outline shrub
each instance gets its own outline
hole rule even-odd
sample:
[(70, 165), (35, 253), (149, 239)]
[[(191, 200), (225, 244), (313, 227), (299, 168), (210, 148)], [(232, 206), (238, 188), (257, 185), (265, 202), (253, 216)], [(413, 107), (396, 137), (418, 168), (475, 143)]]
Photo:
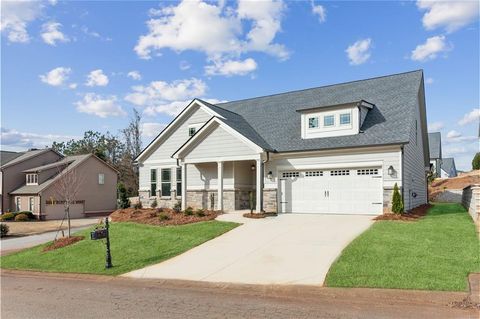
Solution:
[(474, 157), (472, 161), (472, 168), (473, 170), (477, 170), (480, 169), (480, 152), (477, 152)]
[(0, 237), (4, 237), (8, 234), (9, 230), (9, 226), (5, 224), (0, 224)]
[(196, 216), (199, 217), (204, 217), (206, 215), (203, 209), (197, 209), (195, 213)]
[(139, 199), (139, 201), (135, 203), (134, 208), (135, 209), (142, 209), (143, 207), (142, 203)]
[(16, 216), (20, 214), (24, 214), (28, 216), (29, 219), (34, 219), (35, 217), (33, 213), (29, 211), (20, 211), (22, 212), (18, 212), (14, 213), (15, 215)]
[(119, 183), (117, 187), (119, 195), (119, 208), (123, 209), (128, 208), (129, 208), (131, 204), (129, 198), (128, 200), (127, 190), (124, 185), (123, 183)]
[(22, 222), (27, 221), (29, 220), (28, 215), (24, 214), (19, 214), (15, 216), (14, 220), (18, 222)]
[(169, 216), (163, 213), (162, 213), (158, 215), (158, 218), (162, 221), (169, 220), (170, 218)]
[(173, 207), (173, 210), (177, 213), (179, 213), (181, 210), (181, 201), (177, 201)]
[(163, 212), (163, 208), (159, 207), (161, 208), (157, 208), (156, 211), (158, 213), (159, 213)]
[(184, 212), (184, 214), (189, 216), (192, 215), (193, 215), (193, 208), (191, 207), (187, 207)]
[(151, 204), (150, 203), (151, 208), (156, 208), (158, 205), (157, 199), (155, 197), (154, 199)]
[(392, 211), (397, 214), (403, 213), (404, 209), (403, 203), (399, 190), (397, 183), (395, 183), (393, 191), (392, 204)]
[(15, 214), (13, 213), (7, 212), (9, 213), (5, 213), (1, 215), (1, 219), (2, 221), (6, 221), (13, 220), (15, 218)]

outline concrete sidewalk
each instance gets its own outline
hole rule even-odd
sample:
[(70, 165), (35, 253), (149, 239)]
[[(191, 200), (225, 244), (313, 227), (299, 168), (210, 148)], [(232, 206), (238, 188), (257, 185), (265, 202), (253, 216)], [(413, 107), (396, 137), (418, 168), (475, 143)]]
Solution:
[(322, 285), (332, 263), (340, 254), (344, 247), (365, 230), (373, 223), (372, 216), (340, 215), (287, 214), (263, 219), (245, 219), (239, 213), (220, 215), (219, 220), (240, 222), (244, 224), (225, 234), (188, 251), (181, 255), (161, 263), (128, 273), (123, 276), (138, 278), (157, 278), (254, 284), (295, 284)]

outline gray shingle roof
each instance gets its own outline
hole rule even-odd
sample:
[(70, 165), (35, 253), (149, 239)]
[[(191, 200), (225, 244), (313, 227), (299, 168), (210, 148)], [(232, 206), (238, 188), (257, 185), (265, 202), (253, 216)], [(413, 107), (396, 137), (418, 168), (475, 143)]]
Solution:
[(3, 158), (1, 164), (2, 168), (4, 167), (13, 165), (40, 154), (52, 150), (48, 148), (44, 149), (30, 150), (26, 152), (21, 152), (19, 156), (17, 156), (12, 159), (11, 159), (5, 163), (3, 163)]
[(18, 152), (4, 151), (0, 151), (0, 166), (2, 166), (16, 158), (24, 154), (24, 152)]
[[(408, 142), (418, 100), (418, 94), (422, 82), (423, 72), (419, 70), (410, 72), (351, 82), (273, 95), (217, 104), (213, 110), (226, 118), (228, 123), (248, 138), (263, 140), (266, 149), (274, 150), (280, 152), (314, 150), (373, 145), (382, 145), (402, 143)], [(350, 103), (361, 100), (365, 100), (375, 105), (369, 112), (361, 128), (363, 132), (356, 135), (305, 139), (301, 139), (301, 115), (298, 110)], [(256, 132), (251, 132), (250, 127)]]
[(441, 169), (447, 173), (448, 175), (449, 173), (449, 177), (455, 177), (457, 176), (457, 172), (455, 164), (454, 158), (443, 158), (442, 160)]
[(433, 159), (440, 159), (442, 158), (441, 153), (441, 133), (439, 132), (428, 133), (429, 144), (429, 148), (430, 158)]
[[(55, 181), (63, 175), (67, 170), (63, 169), (61, 173), (53, 176), (49, 179), (42, 183), (38, 185), (25, 185), (9, 193), (12, 195), (33, 194), (37, 194), (48, 187)], [(94, 156), (91, 154), (80, 155), (68, 156), (57, 162), (39, 167), (39, 168), (56, 164), (55, 166), (61, 165), (63, 164), (70, 163), (68, 166), (68, 171), (79, 165), (90, 156)]]

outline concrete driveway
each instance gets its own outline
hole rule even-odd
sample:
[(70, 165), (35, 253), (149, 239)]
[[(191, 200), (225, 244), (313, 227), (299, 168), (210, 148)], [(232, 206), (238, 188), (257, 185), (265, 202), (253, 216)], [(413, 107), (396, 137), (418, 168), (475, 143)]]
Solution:
[(255, 284), (295, 284), (322, 285), (331, 265), (349, 243), (373, 223), (372, 216), (340, 215), (287, 214), (264, 219), (246, 219), (236, 212), (219, 216), (219, 220), (240, 222), (244, 224), (229, 232), (167, 261), (128, 273), (123, 276), (138, 278), (156, 278)]

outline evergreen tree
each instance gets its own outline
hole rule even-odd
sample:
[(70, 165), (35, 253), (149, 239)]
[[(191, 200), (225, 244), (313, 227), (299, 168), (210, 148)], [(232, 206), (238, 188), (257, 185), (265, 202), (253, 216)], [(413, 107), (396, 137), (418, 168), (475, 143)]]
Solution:
[(477, 152), (474, 157), (472, 161), (472, 168), (473, 170), (477, 170), (480, 169), (480, 152)]
[(397, 214), (403, 213), (404, 209), (402, 198), (400, 193), (399, 190), (397, 183), (395, 183), (393, 191), (392, 206), (392, 211)]
[(119, 183), (118, 185), (119, 201), (119, 207), (122, 209), (129, 208), (130, 206), (130, 200), (129, 200), (127, 195), (127, 191), (123, 183)]

